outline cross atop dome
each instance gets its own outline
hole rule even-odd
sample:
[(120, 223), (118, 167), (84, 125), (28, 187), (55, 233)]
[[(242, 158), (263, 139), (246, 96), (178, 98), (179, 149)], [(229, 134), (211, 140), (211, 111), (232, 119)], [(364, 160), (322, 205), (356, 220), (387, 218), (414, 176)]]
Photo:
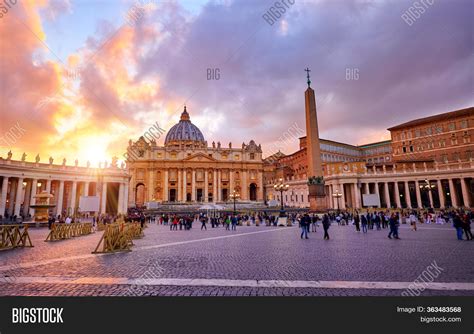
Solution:
[(186, 105), (184, 105), (184, 110), (181, 115), (180, 120), (183, 121), (189, 121), (190, 119), (189, 113), (187, 112)]

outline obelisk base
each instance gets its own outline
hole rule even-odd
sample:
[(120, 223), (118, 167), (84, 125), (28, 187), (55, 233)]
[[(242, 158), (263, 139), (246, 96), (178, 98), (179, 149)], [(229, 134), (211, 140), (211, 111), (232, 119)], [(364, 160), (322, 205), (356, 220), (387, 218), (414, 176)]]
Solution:
[(325, 212), (329, 209), (328, 208), (326, 200), (326, 197), (325, 197), (310, 195), (309, 197), (310, 207), (310, 211), (315, 212)]

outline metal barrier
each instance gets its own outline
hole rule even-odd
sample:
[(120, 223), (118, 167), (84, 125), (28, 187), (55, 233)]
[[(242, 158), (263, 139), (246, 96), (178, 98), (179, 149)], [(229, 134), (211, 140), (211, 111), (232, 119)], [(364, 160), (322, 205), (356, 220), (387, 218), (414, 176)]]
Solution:
[(0, 243), (0, 250), (11, 249), (19, 247), (33, 247), (28, 231), (28, 226), (18, 225), (0, 225), (1, 242)]

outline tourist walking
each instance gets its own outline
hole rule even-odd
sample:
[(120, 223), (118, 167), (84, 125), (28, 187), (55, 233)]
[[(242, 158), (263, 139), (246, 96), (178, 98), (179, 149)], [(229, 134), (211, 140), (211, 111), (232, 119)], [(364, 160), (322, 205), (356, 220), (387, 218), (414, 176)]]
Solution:
[(398, 219), (396, 215), (394, 214), (392, 214), (389, 220), (389, 223), (390, 231), (387, 238), (392, 239), (392, 235), (395, 239), (399, 239), (397, 227), (398, 223)]
[(310, 222), (310, 218), (309, 218), (308, 214), (304, 214), (303, 218), (302, 216), (300, 221), (301, 233), (300, 237), (302, 240), (304, 236), (306, 240), (307, 238), (308, 240), (308, 228), (307, 228)]
[(330, 222), (328, 216), (325, 214), (323, 218), (322, 223), (324, 231), (324, 240), (328, 240), (330, 239), (329, 237), (328, 230), (330, 226)]
[(457, 239), (459, 240), (463, 240), (463, 224), (461, 219), (458, 213), (455, 213), (454, 217), (453, 218), (453, 225), (456, 230), (457, 234)]
[(360, 218), (358, 213), (355, 213), (354, 216), (354, 224), (356, 227), (356, 231), (359, 232), (360, 232)]
[(365, 233), (369, 232), (368, 231), (368, 221), (366, 216), (365, 215), (361, 215), (362, 232)]
[(233, 215), (231, 220), (232, 230), (236, 230), (236, 225), (237, 227), (238, 220), (237, 216)]
[(202, 216), (200, 220), (201, 222), (201, 230), (205, 229), (206, 230), (207, 230), (206, 223), (207, 218), (203, 216), (203, 218)]
[(463, 218), (463, 222), (462, 227), (466, 236), (466, 239), (469, 240), (473, 240), (473, 236), (471, 232), (471, 223), (469, 215), (464, 215)]

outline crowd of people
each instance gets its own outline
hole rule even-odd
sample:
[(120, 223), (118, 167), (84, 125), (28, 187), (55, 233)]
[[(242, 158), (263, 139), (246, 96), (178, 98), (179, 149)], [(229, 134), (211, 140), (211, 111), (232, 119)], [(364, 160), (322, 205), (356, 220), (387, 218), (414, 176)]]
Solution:
[(328, 228), (334, 223), (341, 226), (354, 225), (357, 232), (368, 233), (369, 230), (378, 230), (389, 229), (388, 238), (400, 239), (399, 234), (399, 228), (401, 224), (409, 224), (412, 231), (417, 231), (418, 224), (451, 224), (456, 230), (456, 235), (458, 240), (473, 240), (473, 236), (471, 230), (471, 224), (474, 219), (474, 211), (465, 211), (460, 209), (458, 210), (445, 210), (434, 213), (434, 212), (415, 210), (408, 210), (399, 212), (389, 211), (360, 212), (356, 211), (351, 212), (343, 211), (331, 212), (323, 215), (311, 214), (298, 215), (290, 218), (297, 221), (301, 229), (301, 233), (300, 237), (307, 239), (311, 228), (311, 232), (315, 232), (317, 226), (319, 226), (319, 221), (322, 221), (324, 232), (324, 239), (329, 240)]

